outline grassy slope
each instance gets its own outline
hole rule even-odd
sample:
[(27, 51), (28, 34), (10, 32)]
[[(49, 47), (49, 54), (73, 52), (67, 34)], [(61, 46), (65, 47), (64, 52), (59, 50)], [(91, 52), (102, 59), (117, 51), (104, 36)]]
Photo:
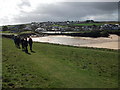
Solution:
[(80, 26), (84, 26), (88, 25), (86, 26), (97, 25), (98, 26), (106, 24), (120, 24), (118, 23), (114, 22), (116, 23), (112, 22), (114, 23), (110, 22), (105, 22), (103, 23), (87, 23), (75, 24), (72, 25), (76, 25)]
[(83, 23), (79, 24), (72, 24), (74, 25), (83, 26), (87, 26), (85, 25), (89, 26), (94, 25), (98, 25), (99, 26), (104, 24), (102, 23)]
[(93, 49), (89, 49), (72, 47), (55, 45), (39, 43), (34, 43), (33, 48), (35, 52), (30, 55), (23, 52), (19, 49), (15, 48), (13, 41), (9, 39), (3, 38), (3, 54), (2, 52), (3, 58), (3, 87), (18, 88), (18, 87), (35, 88), (40, 88), (38, 87), (44, 88), (63, 88), (61, 87), (68, 88), (66, 87), (73, 88), (73, 87), (80, 88), (108, 88), (117, 87), (117, 75), (118, 61), (117, 56), (118, 58), (118, 53), (115, 51), (111, 51), (105, 50), (107, 51)]

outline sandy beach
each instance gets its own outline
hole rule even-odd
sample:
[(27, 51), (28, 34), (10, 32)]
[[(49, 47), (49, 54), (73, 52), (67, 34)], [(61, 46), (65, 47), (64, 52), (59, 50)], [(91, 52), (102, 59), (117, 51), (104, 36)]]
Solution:
[(96, 43), (93, 43), (82, 45), (79, 46), (91, 47), (102, 48), (115, 49), (120, 49), (119, 44), (120, 46), (120, 37), (116, 35), (110, 35), (109, 38), (102, 38), (104, 37), (98, 38), (94, 38), (96, 39), (90, 38), (84, 38), (87, 39), (91, 40), (89, 39), (96, 40)]
[(86, 37), (77, 37), (65, 36), (61, 35), (57, 36), (52, 36), (38, 37), (32, 37), (33, 41), (36, 42), (44, 42), (51, 43), (60, 44), (67, 45), (76, 46), (81, 47), (79, 46), (86, 47), (92, 47), (101, 48), (116, 49), (120, 49), (119, 47), (120, 43), (120, 36), (114, 35), (113, 34), (108, 37), (109, 38), (103, 37), (96, 38)]

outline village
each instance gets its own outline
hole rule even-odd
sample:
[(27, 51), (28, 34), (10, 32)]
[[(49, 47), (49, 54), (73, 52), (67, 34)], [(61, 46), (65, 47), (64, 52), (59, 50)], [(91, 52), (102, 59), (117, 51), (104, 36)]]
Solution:
[(73, 21), (59, 22), (51, 22), (37, 23), (32, 23), (31, 25), (36, 27), (38, 27), (34, 30), (39, 32), (42, 31), (64, 31), (62, 32), (67, 31), (86, 31), (101, 30), (119, 30), (120, 28), (120, 24), (102, 24), (99, 22), (97, 22), (97, 23), (92, 20), (88, 20), (84, 22), (77, 21)]
[(88, 31), (103, 30), (119, 30), (120, 28), (120, 24), (119, 24), (116, 22), (112, 22), (112, 24), (109, 22), (96, 22), (92, 20), (87, 20), (85, 21), (71, 21), (55, 22), (49, 22), (51, 21), (45, 22), (32, 22), (28, 24), (13, 25), (3, 26), (2, 25), (2, 30), (0, 31), (9, 31), (15, 33), (15, 32), (30, 31), (41, 32), (54, 31), (67, 32), (71, 31), (69, 32), (73, 31), (71, 32), (75, 31), (74, 32), (84, 31)]

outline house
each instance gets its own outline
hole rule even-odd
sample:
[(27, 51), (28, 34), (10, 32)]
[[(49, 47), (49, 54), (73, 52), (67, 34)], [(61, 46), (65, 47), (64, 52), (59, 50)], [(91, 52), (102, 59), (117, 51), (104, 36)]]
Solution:
[(40, 32), (41, 33), (46, 31), (46, 29), (44, 28), (39, 28), (35, 29), (36, 32)]
[(26, 25), (26, 27), (22, 29), (27, 30), (32, 30), (31, 26), (30, 25)]

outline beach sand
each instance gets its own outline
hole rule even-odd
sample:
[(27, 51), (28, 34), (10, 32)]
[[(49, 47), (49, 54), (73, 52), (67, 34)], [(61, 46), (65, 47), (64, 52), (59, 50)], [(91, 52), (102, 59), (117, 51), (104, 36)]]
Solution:
[(105, 42), (107, 43), (103, 42), (105, 43), (93, 44), (89, 44), (81, 45), (79, 46), (90, 47), (103, 48), (113, 49), (117, 49), (115, 50), (120, 49), (119, 47), (120, 43), (119, 41), (119, 43), (117, 42)]
[[(93, 43), (82, 45), (79, 46), (91, 47), (102, 48), (115, 49), (120, 49), (120, 45), (119, 47), (120, 43), (120, 37), (116, 35), (111, 35), (107, 38), (102, 37), (93, 39), (92, 38), (84, 38), (86, 39), (90, 39), (88, 40), (92, 39), (92, 40), (96, 40), (96, 43)], [(106, 42), (105, 43), (105, 41), (106, 41)]]
[(33, 41), (36, 42), (43, 42), (52, 43), (59, 44), (68, 45), (82, 47), (80, 46), (85, 47), (90, 47), (101, 48), (116, 49), (120, 49), (119, 44), (120, 46), (120, 36), (119, 36), (112, 34), (107, 38), (107, 37), (92, 38), (90, 37), (78, 37), (64, 36), (58, 35), (60, 36), (52, 36), (38, 37), (32, 37)]

